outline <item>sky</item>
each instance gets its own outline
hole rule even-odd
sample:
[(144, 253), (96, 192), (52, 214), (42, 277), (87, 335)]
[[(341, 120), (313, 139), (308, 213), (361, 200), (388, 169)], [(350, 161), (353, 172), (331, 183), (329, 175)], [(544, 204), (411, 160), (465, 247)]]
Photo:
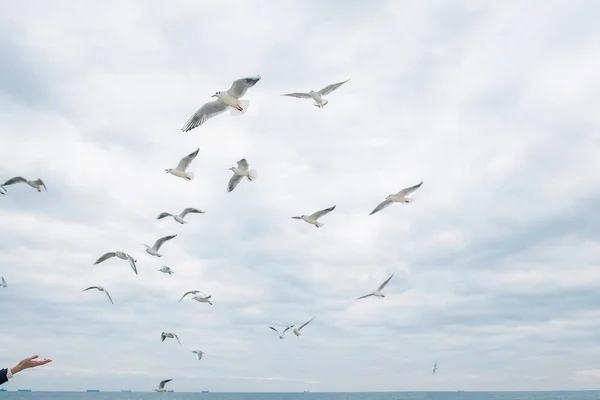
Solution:
[[(289, 391), (544, 390), (600, 388), (600, 129), (600, 3), (593, 1), (320, 1), (60, 1), (0, 1), (0, 181), (16, 176), (43, 179), (49, 191), (40, 193), (24, 184), (10, 186), (0, 201), (0, 272), (9, 286), (1, 289), (0, 366), (10, 366), (33, 353), (54, 359), (50, 365), (22, 372), (2, 387), (41, 390), (152, 390), (160, 380), (174, 378), (168, 386), (177, 391)], [(180, 132), (187, 119), (218, 90), (227, 90), (233, 80), (256, 75), (263, 77), (244, 97), (251, 103), (244, 116), (221, 114), (188, 133)], [(283, 93), (314, 90), (347, 79), (351, 80), (329, 95), (325, 108), (314, 107), (311, 100), (282, 97)], [(411, 204), (395, 204), (369, 217), (369, 212), (389, 194), (423, 181)], [(257, 179), (226, 192), (231, 168), (242, 157), (257, 171)], [(189, 169), (196, 177), (188, 182), (163, 172), (198, 147), (200, 152)], [(288, 333), (283, 341), (267, 327), (276, 320), (300, 325), (315, 316), (299, 338)], [(106, 251), (125, 250), (138, 260), (138, 276), (118, 258), (92, 265)], [(320, 229), (290, 217), (335, 206)], [(178, 213), (186, 207), (198, 207), (207, 213), (188, 216), (186, 225), (155, 217), (162, 212)], [(162, 247), (160, 260), (145, 253), (143, 246), (171, 233), (179, 235)], [(179, 297), (192, 288), (211, 295), (214, 306)], [(374, 290), (394, 272), (383, 298), (355, 299)], [(114, 305), (101, 292), (81, 290), (98, 284), (110, 291)], [(182, 346), (172, 339), (160, 341), (161, 331), (178, 333)], [(166, 264), (176, 273), (170, 276), (157, 271)], [(191, 351), (196, 348), (206, 353), (200, 362)]]

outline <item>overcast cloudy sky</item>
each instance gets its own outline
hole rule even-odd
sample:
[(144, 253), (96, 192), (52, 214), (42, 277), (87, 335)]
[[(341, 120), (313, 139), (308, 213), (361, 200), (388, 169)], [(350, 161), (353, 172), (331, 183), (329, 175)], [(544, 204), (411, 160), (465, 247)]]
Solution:
[[(9, 285), (1, 289), (0, 364), (8, 366), (33, 353), (55, 360), (45, 367), (21, 373), (3, 387), (42, 390), (149, 390), (166, 377), (175, 391), (342, 391), (587, 389), (600, 387), (600, 133), (600, 3), (593, 1), (215, 1), (18, 1), (0, 2), (0, 181), (19, 175), (46, 181), (48, 192), (39, 193), (24, 184), (8, 187), (8, 196), (0, 196), (0, 273)], [(245, 96), (251, 106), (243, 117), (223, 114), (187, 134), (179, 131), (191, 115), (218, 90), (227, 90), (233, 80), (259, 74), (263, 77)], [(308, 100), (281, 97), (282, 93), (317, 89), (347, 79), (351, 80), (329, 96), (329, 105), (319, 110)], [(386, 195), (423, 181), (411, 205), (393, 205), (376, 215), (367, 215)], [(231, 194), (226, 191), (231, 166), (243, 156), (259, 172), (256, 182), (243, 181)], [(163, 172), (198, 147), (201, 151), (190, 168), (197, 178), (189, 183)], [(274, 318), (298, 325), (315, 316), (300, 338), (289, 334), (284, 341), (267, 328)], [(139, 276), (118, 258), (93, 266), (98, 257), (110, 249), (130, 252), (138, 261)], [(188, 216), (189, 225), (154, 218), (162, 211), (177, 213), (186, 207), (201, 207), (207, 214)], [(289, 218), (335, 205), (321, 229)], [(143, 244), (169, 234), (179, 235), (163, 247), (161, 260), (145, 254)], [(394, 271), (385, 299), (353, 300), (373, 290)], [(213, 295), (214, 306), (178, 298), (191, 288)], [(101, 292), (80, 292), (90, 285), (105, 285), (116, 303), (112, 306)], [(177, 332), (182, 342), (160, 340), (161, 331)], [(176, 272), (171, 277), (157, 271), (165, 264)], [(191, 349), (203, 349), (207, 354), (198, 362)], [(437, 360), (439, 372), (433, 377), (430, 369)]]

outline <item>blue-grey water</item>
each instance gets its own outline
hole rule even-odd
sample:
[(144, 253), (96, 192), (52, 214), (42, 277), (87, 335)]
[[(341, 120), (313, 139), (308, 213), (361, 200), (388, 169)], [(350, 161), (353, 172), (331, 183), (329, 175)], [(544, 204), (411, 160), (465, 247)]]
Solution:
[(0, 400), (47, 400), (51, 399), (62, 400), (77, 400), (81, 399), (98, 400), (150, 400), (154, 399), (185, 400), (197, 399), (202, 400), (600, 400), (600, 391), (555, 391), (551, 392), (413, 392), (375, 393), (180, 393), (174, 392), (170, 393), (102, 392), (96, 393), (74, 392), (0, 392)]

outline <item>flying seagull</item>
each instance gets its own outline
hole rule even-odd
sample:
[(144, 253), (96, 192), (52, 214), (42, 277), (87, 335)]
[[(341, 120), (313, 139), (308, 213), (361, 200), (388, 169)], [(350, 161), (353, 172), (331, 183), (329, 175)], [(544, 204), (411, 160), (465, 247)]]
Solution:
[(384, 201), (377, 205), (377, 206), (369, 215), (376, 213), (385, 208), (394, 202), (406, 204), (410, 203), (414, 200), (407, 196), (415, 191), (420, 188), (423, 183), (424, 182), (420, 182), (420, 183), (414, 186), (407, 188), (403, 189), (397, 193), (388, 195)]
[(434, 363), (434, 365), (432, 371), (433, 371), (432, 375), (436, 375), (435, 374), (438, 368), (437, 367), (437, 363)]
[(94, 262), (94, 266), (108, 259), (116, 256), (117, 257), (123, 260), (127, 260), (132, 268), (136, 275), (138, 274), (137, 270), (136, 265), (137, 260), (133, 259), (133, 257), (127, 253), (120, 251), (116, 251), (112, 252), (108, 252), (103, 255), (97, 260)]
[(95, 289), (101, 292), (105, 292), (105, 293), (112, 304), (114, 304), (114, 303), (109, 293), (104, 287), (100, 286), (92, 286), (82, 290), (82, 292), (87, 291), (93, 289)]
[(4, 184), (0, 185), (0, 187), (6, 191), (5, 185), (6, 186), (18, 183), (25, 183), (39, 192), (41, 192), (42, 188), (47, 191), (47, 190), (46, 186), (42, 180), (38, 178), (38, 179), (34, 181), (30, 181), (20, 176), (19, 176), (12, 178), (5, 182)]
[(198, 360), (201, 360), (203, 356), (204, 352), (200, 350), (193, 350), (192, 353), (196, 354), (198, 358)]
[(296, 336), (300, 336), (300, 333), (301, 329), (308, 325), (311, 322), (316, 318), (314, 317), (308, 321), (303, 324), (299, 327), (297, 327), (293, 328), (293, 332)]
[(176, 237), (178, 235), (176, 234), (172, 235), (171, 235), (163, 237), (157, 240), (156, 241), (152, 247), (149, 246), (145, 244), (144, 245), (146, 248), (146, 252), (150, 255), (158, 257), (162, 257), (163, 255), (158, 253), (158, 252), (163, 244), (168, 241)]
[(187, 214), (192, 213), (204, 213), (206, 212), (195, 208), (186, 208), (178, 215), (174, 215), (166, 212), (162, 212), (162, 213), (158, 215), (156, 219), (161, 219), (167, 217), (173, 217), (175, 221), (181, 224), (185, 224), (188, 222), (184, 220), (184, 219)]
[(284, 339), (284, 336), (287, 331), (292, 328), (293, 328), (294, 325), (290, 326), (288, 326), (281, 332), (275, 328), (271, 326), (269, 326), (269, 328), (278, 333), (280, 339)]
[(6, 193), (4, 191), (0, 190), (0, 194), (2, 195), (6, 195)]
[(171, 275), (175, 272), (171, 270), (171, 268), (167, 266), (164, 266), (158, 271)]
[(243, 78), (234, 81), (231, 86), (226, 92), (218, 91), (211, 97), (216, 97), (216, 100), (206, 103), (189, 119), (181, 130), (187, 132), (203, 124), (209, 119), (222, 113), (229, 109), (232, 116), (241, 115), (248, 109), (249, 101), (240, 99), (246, 94), (247, 90), (256, 84), (261, 79), (260, 74), (256, 76)]
[(158, 385), (154, 390), (157, 392), (167, 392), (167, 390), (165, 387), (166, 383), (167, 383), (173, 380), (174, 379), (168, 379), (161, 381)]
[(315, 101), (314, 106), (321, 108), (325, 106), (329, 101), (322, 97), (327, 95), (338, 88), (343, 84), (350, 80), (349, 79), (342, 82), (331, 84), (318, 91), (310, 90), (309, 93), (290, 93), (282, 95), (285, 96), (310, 99), (311, 98)]
[(249, 181), (253, 181), (256, 177), (256, 170), (252, 169), (249, 169), (249, 166), (245, 158), (237, 161), (237, 167), (232, 167), (228, 169), (233, 171), (234, 175), (230, 179), (228, 185), (228, 192), (233, 191), (242, 179), (245, 176)]
[(211, 305), (213, 305), (211, 301), (210, 300), (212, 296), (213, 295), (205, 296), (199, 296), (197, 295), (192, 298), (192, 299), (202, 303), (207, 303)]
[(167, 332), (162, 332), (161, 335), (161, 342), (164, 342), (166, 338), (175, 338), (181, 346), (181, 343), (178, 337), (175, 333)]
[(166, 173), (169, 173), (173, 175), (184, 179), (188, 181), (193, 180), (195, 175), (194, 172), (186, 172), (187, 168), (189, 167), (191, 163), (196, 157), (199, 151), (199, 147), (197, 150), (189, 154), (181, 159), (179, 163), (175, 169), (165, 169)]
[(4, 278), (2, 277), (0, 277), (1, 281), (0, 279), (0, 287), (7, 287), (7, 284)]
[(334, 210), (336, 206), (335, 205), (333, 206), (316, 212), (310, 215), (311, 216), (304, 215), (293, 217), (291, 218), (294, 219), (299, 219), (303, 220), (308, 223), (314, 225), (318, 228), (324, 225), (324, 224), (317, 221), (320, 218)]
[(395, 274), (393, 272), (392, 275), (388, 278), (373, 292), (369, 294), (362, 296), (356, 299), (362, 299), (370, 296), (374, 296), (380, 298), (384, 298), (385, 296), (381, 291), (388, 283), (392, 278)]
[(178, 302), (179, 304), (187, 295), (191, 294), (195, 294), (193, 295), (200, 293), (202, 293), (198, 290), (193, 290), (186, 292), (181, 298)]

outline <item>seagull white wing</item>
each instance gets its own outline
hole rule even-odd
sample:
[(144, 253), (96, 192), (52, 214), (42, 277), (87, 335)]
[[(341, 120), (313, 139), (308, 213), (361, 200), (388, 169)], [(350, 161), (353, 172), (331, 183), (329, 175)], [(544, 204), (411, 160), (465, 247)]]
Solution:
[(420, 183), (411, 187), (402, 189), (402, 190), (397, 193), (397, 195), (400, 195), (405, 196), (410, 194), (420, 188), (423, 183), (424, 182), (420, 182)]
[(197, 110), (195, 114), (191, 117), (181, 129), (183, 132), (187, 132), (203, 124), (209, 119), (218, 115), (226, 111), (228, 106), (219, 99), (205, 103), (201, 108)]
[(168, 379), (161, 381), (159, 384), (159, 388), (164, 389), (166, 383), (167, 383), (173, 380), (174, 379)]
[(373, 296), (373, 293), (370, 294), (366, 295), (365, 295), (357, 298), (356, 300), (362, 299), (365, 298), (372, 296)]
[(189, 154), (181, 159), (176, 169), (182, 171), (186, 171), (186, 170), (197, 155), (199, 151), (199, 147), (197, 150)]
[(181, 298), (178, 303), (182, 301), (186, 296), (190, 294), (195, 294), (200, 292), (196, 290), (191, 290), (193, 291), (189, 291), (184, 294)]
[(323, 97), (324, 96), (330, 93), (340, 87), (340, 86), (348, 81), (349, 81), (349, 79), (347, 80), (342, 82), (331, 84), (325, 87), (319, 91), (319, 95), (320, 93)]
[(371, 215), (378, 212), (392, 204), (392, 202), (390, 199), (386, 199), (377, 205), (376, 208), (368, 215)]
[(248, 170), (249, 166), (246, 159), (244, 158), (238, 161), (237, 160), (238, 169), (243, 170)]
[(114, 304), (114, 303), (108, 291), (105, 289), (104, 291), (112, 304)]
[(312, 318), (308, 321), (301, 325), (298, 329), (299, 332), (302, 329), (315, 319), (317, 317), (314, 317)]
[(309, 218), (318, 219), (334, 210), (336, 206), (335, 205), (333, 206), (316, 212), (309, 216), (311, 217)]
[(177, 335), (177, 334), (173, 333), (174, 338), (176, 338), (176, 339), (181, 346), (181, 344), (180, 340)]
[(394, 274), (393, 272), (392, 275), (388, 278), (378, 287), (377, 291), (381, 291), (389, 282), (392, 278), (393, 278)]
[(184, 218), (187, 214), (192, 213), (205, 213), (205, 212), (196, 208), (185, 208), (180, 215), (181, 218)]
[(34, 180), (33, 183), (39, 185), (37, 186), (42, 186), (47, 192), (47, 188), (46, 186), (42, 180), (38, 178), (35, 182)]
[(95, 260), (94, 264), (98, 264), (108, 259), (116, 256), (116, 252), (107, 252), (96, 261)]
[(176, 237), (177, 235), (176, 233), (175, 235), (171, 235), (163, 237), (157, 240), (154, 245), (154, 247), (157, 252), (160, 248), (165, 242), (170, 240)]
[(234, 173), (232, 177), (230, 179), (228, 185), (228, 192), (229, 192), (233, 191), (242, 179), (243, 177)]
[(242, 78), (234, 81), (231, 86), (227, 92), (232, 96), (238, 99), (245, 95), (248, 89), (253, 86), (261, 79), (260, 75), (256, 75), (258, 76)]
[(99, 290), (102, 288), (98, 286), (93, 286), (89, 287), (81, 291), (87, 291), (93, 289)]
[(127, 253), (124, 253), (126, 256), (129, 263), (131, 267), (137, 276), (137, 274), (138, 274), (135, 262), (137, 261), (132, 257), (132, 256)]
[(312, 96), (308, 93), (294, 92), (295, 93), (291, 93), (283, 94), (283, 96), (293, 97), (298, 98), (303, 98), (310, 99), (311, 97)]
[(6, 288), (7, 284), (4, 278), (2, 276), (1, 278), (1, 283), (4, 288), (5, 286)]
[(279, 331), (275, 328), (271, 326), (268, 327), (279, 334)]
[(156, 219), (160, 219), (171, 216), (172, 217), (173, 215), (169, 213), (165, 212), (163, 212), (159, 214)]
[(24, 178), (20, 176), (16, 176), (18, 177), (14, 177), (5, 182), (2, 186), (6, 186), (11, 185), (17, 183), (27, 183), (27, 180)]

